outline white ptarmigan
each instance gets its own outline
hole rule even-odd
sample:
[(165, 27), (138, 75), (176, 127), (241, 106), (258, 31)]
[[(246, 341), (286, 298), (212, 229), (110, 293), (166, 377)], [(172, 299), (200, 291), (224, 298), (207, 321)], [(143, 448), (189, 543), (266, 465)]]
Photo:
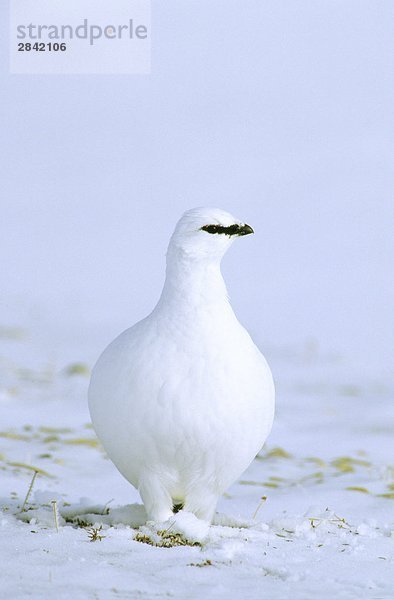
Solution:
[(166, 521), (172, 514), (177, 505), (210, 523), (213, 516), (219, 496), (235, 481), (251, 462), (264, 443), (271, 429), (274, 412), (274, 386), (271, 373), (265, 359), (237, 319), (230, 305), (220, 269), (221, 259), (235, 238), (253, 233), (253, 229), (224, 211), (214, 208), (196, 208), (186, 212), (178, 223), (169, 243), (165, 284), (158, 303), (150, 315), (117, 337), (105, 350), (94, 367), (89, 389), (89, 408), (95, 430), (110, 458), (123, 476), (139, 490), (149, 520)]

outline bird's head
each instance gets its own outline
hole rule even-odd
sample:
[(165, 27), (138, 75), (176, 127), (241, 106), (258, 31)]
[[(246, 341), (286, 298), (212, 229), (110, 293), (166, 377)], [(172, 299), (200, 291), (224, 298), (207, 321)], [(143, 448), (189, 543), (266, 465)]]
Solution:
[(172, 250), (192, 259), (207, 259), (211, 258), (220, 260), (234, 240), (239, 237), (254, 233), (250, 226), (234, 217), (229, 213), (217, 208), (198, 207), (187, 211), (178, 222), (174, 232), (170, 241), (169, 250)]

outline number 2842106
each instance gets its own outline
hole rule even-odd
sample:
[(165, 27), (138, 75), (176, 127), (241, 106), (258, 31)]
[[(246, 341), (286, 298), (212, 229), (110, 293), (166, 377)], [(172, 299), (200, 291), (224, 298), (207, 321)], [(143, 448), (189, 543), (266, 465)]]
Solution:
[(54, 43), (50, 42), (46, 43), (42, 42), (37, 42), (33, 44), (28, 42), (26, 43), (18, 43), (18, 51), (23, 52), (23, 51), (30, 52), (30, 51), (43, 52), (47, 51), (62, 52), (66, 51), (67, 47), (65, 42), (61, 43), (55, 42)]

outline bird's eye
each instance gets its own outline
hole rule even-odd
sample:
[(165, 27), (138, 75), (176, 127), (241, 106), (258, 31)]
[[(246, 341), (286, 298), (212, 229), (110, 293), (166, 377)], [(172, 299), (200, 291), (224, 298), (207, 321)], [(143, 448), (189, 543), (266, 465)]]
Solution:
[(201, 229), (207, 232), (212, 234), (219, 233), (218, 228), (219, 230), (219, 226), (215, 225), (206, 225), (202, 227), (201, 228)]

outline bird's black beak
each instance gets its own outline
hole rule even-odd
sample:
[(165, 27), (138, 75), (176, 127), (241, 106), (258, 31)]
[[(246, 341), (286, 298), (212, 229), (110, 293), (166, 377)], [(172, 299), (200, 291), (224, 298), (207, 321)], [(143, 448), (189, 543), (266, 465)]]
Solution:
[(239, 236), (243, 236), (255, 233), (251, 226), (247, 225), (249, 224), (245, 224), (242, 226), (240, 226), (238, 232), (237, 230), (237, 235)]

